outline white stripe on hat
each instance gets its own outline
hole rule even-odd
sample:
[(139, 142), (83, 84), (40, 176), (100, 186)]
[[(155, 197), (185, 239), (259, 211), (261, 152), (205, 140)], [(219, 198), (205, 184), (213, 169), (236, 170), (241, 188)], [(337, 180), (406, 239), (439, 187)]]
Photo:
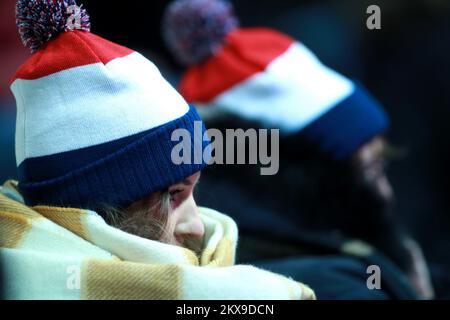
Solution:
[(55, 154), (108, 142), (138, 133), (164, 124), (185, 115), (190, 108), (184, 100), (161, 75), (155, 65), (137, 52), (124, 57), (115, 59), (105, 65), (100, 63), (87, 65), (66, 70), (35, 80), (16, 79), (11, 87), (17, 99), (16, 158), (18, 167), (26, 158), (38, 157)]
[(245, 119), (261, 122), (264, 126), (272, 128), (279, 128), (285, 133), (291, 133), (300, 130), (324, 114), (353, 93), (355, 85), (348, 79), (322, 64), (314, 54), (301, 43), (296, 42), (284, 53), (278, 57), (262, 72), (256, 74), (247, 80), (235, 86), (218, 96), (210, 105), (198, 109), (200, 113), (205, 119), (225, 113), (237, 114)]

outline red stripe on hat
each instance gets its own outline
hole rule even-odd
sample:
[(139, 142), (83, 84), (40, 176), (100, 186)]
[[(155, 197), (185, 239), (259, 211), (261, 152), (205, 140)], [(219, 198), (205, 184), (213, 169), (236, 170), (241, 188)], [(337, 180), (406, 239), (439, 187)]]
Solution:
[(225, 91), (258, 73), (265, 70), (270, 63), (286, 51), (294, 43), (294, 39), (277, 31), (265, 28), (238, 29), (231, 32), (226, 39), (226, 43), (217, 54), (200, 64), (192, 67), (186, 72), (181, 81), (180, 86), (180, 92), (189, 103), (206, 103), (211, 101)]
[(90, 64), (99, 63), (105, 64), (116, 58), (125, 57), (135, 51), (106, 40), (89, 32), (77, 31), (69, 31), (61, 34), (56, 38), (48, 43), (42, 48), (30, 57), (18, 70), (12, 81), (19, 79), (31, 80), (40, 78), (55, 73), (72, 68)]

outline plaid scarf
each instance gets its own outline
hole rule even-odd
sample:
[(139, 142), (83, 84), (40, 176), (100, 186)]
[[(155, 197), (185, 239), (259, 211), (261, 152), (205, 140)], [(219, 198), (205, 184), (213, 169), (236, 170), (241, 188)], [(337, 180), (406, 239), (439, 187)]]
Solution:
[(0, 254), (6, 299), (215, 299), (315, 299), (314, 293), (307, 286), (284, 277), (247, 265), (234, 265), (237, 236), (236, 224), (229, 218), (211, 209), (200, 208), (200, 215), (205, 227), (205, 234), (202, 251), (198, 256), (191, 250), (138, 237), (109, 226), (96, 212), (78, 209), (39, 206), (26, 207), (14, 181), (8, 181), (0, 190)]

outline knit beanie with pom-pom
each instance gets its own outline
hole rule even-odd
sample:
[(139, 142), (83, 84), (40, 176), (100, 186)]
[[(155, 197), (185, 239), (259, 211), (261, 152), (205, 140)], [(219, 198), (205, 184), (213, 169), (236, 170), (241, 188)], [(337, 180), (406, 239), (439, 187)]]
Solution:
[(168, 47), (180, 63), (184, 64), (187, 69), (180, 82), (179, 90), (187, 101), (196, 105), (204, 120), (217, 118), (227, 115), (233, 115), (247, 120), (254, 121), (267, 128), (279, 128), (282, 135), (301, 134), (312, 140), (323, 152), (327, 152), (337, 159), (345, 159), (352, 155), (360, 146), (386, 131), (389, 125), (388, 117), (378, 102), (361, 86), (324, 65), (306, 46), (290, 37), (275, 30), (266, 28), (240, 28), (230, 2), (222, 0), (176, 0), (169, 5), (163, 17), (163, 36)]
[[(16, 8), (16, 20), (23, 43), (32, 50), (33, 54), (18, 70), (13, 79), (11, 87), (17, 103), (16, 154), (20, 190), (28, 205), (46, 205), (94, 209), (105, 206), (126, 207), (132, 203), (182, 180), (205, 167), (205, 162), (190, 164), (175, 164), (171, 158), (172, 149), (179, 143), (171, 139), (172, 132), (177, 129), (185, 129), (192, 133), (197, 130), (196, 121), (200, 121), (198, 114), (167, 82), (153, 63), (137, 52), (104, 39), (90, 32), (89, 16), (84, 8), (77, 5), (74, 0), (18, 0)], [(206, 129), (201, 125), (202, 133)]]

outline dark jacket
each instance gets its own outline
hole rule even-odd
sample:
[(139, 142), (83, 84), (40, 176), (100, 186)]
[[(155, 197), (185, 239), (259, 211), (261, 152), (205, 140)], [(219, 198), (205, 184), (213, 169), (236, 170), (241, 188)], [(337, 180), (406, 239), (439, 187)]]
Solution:
[[(240, 240), (238, 250), (238, 259), (240, 263), (251, 263), (267, 269), (293, 278), (309, 285), (314, 289), (319, 299), (418, 299), (405, 274), (390, 260), (383, 253), (379, 252), (367, 244), (357, 239), (349, 239), (339, 233), (321, 233), (304, 230), (295, 225), (291, 219), (287, 219), (283, 214), (274, 212), (259, 204), (258, 199), (231, 179), (219, 180), (207, 173), (202, 176), (201, 187), (202, 191), (199, 195), (199, 204), (212, 206), (232, 216), (238, 224), (240, 232)], [(378, 266), (381, 272), (381, 289), (368, 289), (367, 282), (372, 273), (368, 272), (368, 267), (373, 265)]]

